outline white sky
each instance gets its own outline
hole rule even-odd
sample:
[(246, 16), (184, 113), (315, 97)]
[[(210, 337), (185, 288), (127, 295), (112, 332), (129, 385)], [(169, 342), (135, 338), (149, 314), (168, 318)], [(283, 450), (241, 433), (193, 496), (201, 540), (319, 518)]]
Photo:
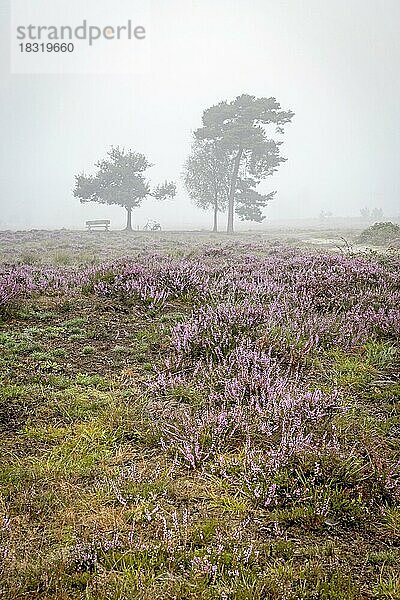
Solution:
[[(276, 97), (284, 109), (292, 109), (297, 115), (287, 128), (281, 153), (289, 159), (264, 185), (264, 191), (277, 190), (277, 196), (266, 212), (268, 219), (314, 217), (324, 208), (339, 216), (356, 216), (363, 205), (381, 206), (387, 215), (399, 214), (400, 117), (399, 69), (400, 59), (400, 0), (153, 0), (146, 43), (150, 43), (152, 58), (148, 73), (122, 75), (11, 75), (9, 61), (9, 2), (0, 0), (1, 35), (1, 122), (3, 141), (0, 157), (0, 227), (80, 227), (86, 218), (111, 218), (114, 227), (124, 224), (125, 212), (122, 208), (80, 204), (71, 194), (76, 172), (90, 170), (112, 143), (145, 153), (155, 165), (148, 174), (154, 184), (170, 178), (179, 182), (177, 199), (162, 204), (146, 200), (134, 215), (134, 224), (142, 225), (150, 218), (159, 220), (165, 228), (208, 227), (212, 218), (192, 206), (180, 180), (182, 165), (189, 152), (191, 131), (200, 126), (203, 109), (224, 99), (229, 100), (242, 93)], [(97, 6), (112, 5), (113, 22), (136, 18), (127, 11), (128, 0), (96, 0)], [(69, 0), (77, 21), (82, 20), (91, 0)]]

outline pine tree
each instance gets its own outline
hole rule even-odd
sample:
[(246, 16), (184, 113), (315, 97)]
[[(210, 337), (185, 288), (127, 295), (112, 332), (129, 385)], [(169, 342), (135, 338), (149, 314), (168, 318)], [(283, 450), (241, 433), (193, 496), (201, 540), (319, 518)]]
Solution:
[[(279, 147), (281, 143), (269, 138), (266, 129), (269, 125), (274, 126), (277, 133), (283, 133), (283, 126), (292, 120), (294, 114), (291, 110), (285, 112), (275, 98), (257, 98), (251, 95), (243, 94), (230, 102), (224, 101), (205, 110), (202, 117), (203, 126), (196, 130), (195, 135), (199, 140), (206, 140), (216, 142), (229, 153), (232, 165), (230, 177), (230, 185), (228, 197), (228, 216), (227, 229), (228, 233), (233, 232), (235, 205), (235, 198), (238, 190), (241, 170), (245, 171), (257, 184), (266, 177), (274, 173), (281, 162), (285, 160), (280, 154)], [(255, 215), (260, 205), (261, 198), (248, 193), (247, 202), (252, 198), (259, 202), (255, 206)]]
[(75, 197), (79, 198), (81, 203), (94, 202), (111, 205), (115, 204), (124, 207), (127, 212), (126, 230), (132, 231), (132, 210), (139, 206), (146, 197), (151, 196), (160, 200), (174, 197), (176, 193), (176, 185), (171, 181), (158, 186), (152, 191), (144, 174), (147, 169), (152, 166), (144, 155), (130, 150), (126, 151), (117, 147), (112, 147), (107, 154), (107, 158), (96, 163), (97, 170), (96, 174), (87, 176), (83, 173), (75, 177), (75, 187), (73, 193)]

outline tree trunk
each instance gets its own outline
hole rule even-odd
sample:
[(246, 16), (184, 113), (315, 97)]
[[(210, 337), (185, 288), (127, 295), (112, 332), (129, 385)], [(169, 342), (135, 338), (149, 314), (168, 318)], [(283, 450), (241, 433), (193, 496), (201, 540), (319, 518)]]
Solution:
[(127, 213), (127, 221), (125, 230), (128, 231), (132, 231), (132, 208), (128, 207), (126, 207)]
[(214, 212), (213, 227), (213, 231), (215, 234), (218, 230), (217, 217), (218, 219), (218, 203), (217, 198), (215, 198), (214, 207)]
[(234, 200), (238, 175), (242, 153), (244, 151), (240, 148), (235, 158), (233, 171), (231, 181), (229, 195), (228, 210), (227, 233), (233, 233), (234, 209)]

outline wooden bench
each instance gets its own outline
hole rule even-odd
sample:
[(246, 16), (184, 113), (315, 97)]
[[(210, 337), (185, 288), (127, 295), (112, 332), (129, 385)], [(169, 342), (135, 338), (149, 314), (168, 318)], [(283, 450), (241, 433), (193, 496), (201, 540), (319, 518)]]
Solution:
[(85, 222), (88, 229), (88, 231), (97, 230), (102, 230), (109, 231), (110, 221), (111, 220), (90, 220)]

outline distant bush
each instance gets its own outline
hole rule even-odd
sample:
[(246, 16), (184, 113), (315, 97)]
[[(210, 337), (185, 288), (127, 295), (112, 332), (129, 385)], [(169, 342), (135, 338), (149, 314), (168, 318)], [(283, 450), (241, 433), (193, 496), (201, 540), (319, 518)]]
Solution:
[(390, 222), (377, 222), (363, 231), (360, 236), (360, 240), (364, 242), (369, 242), (382, 243), (389, 242), (397, 238), (400, 238), (400, 226), (394, 223)]

